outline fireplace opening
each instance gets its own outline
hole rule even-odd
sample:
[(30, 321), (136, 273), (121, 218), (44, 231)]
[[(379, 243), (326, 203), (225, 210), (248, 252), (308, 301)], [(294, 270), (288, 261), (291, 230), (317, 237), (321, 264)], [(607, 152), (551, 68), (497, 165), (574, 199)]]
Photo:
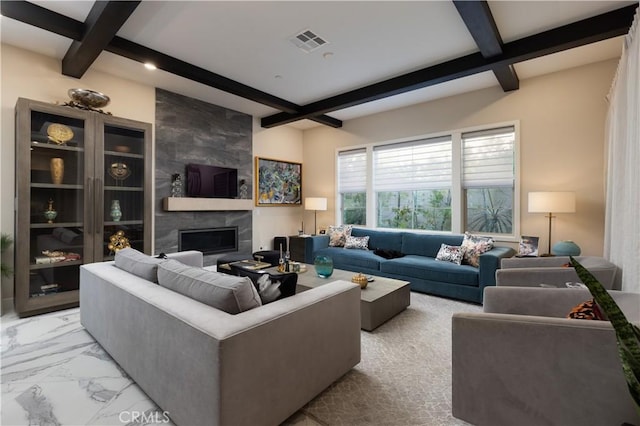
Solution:
[(205, 255), (234, 251), (238, 251), (238, 226), (234, 227), (222, 227), (205, 229), (187, 230), (178, 230), (179, 237), (178, 248), (179, 251), (195, 250), (200, 251)]

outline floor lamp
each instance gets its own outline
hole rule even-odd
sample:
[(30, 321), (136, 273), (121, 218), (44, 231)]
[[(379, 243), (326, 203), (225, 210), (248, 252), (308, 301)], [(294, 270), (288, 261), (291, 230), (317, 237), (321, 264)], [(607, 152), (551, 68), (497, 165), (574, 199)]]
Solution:
[(530, 192), (528, 195), (528, 213), (547, 213), (549, 230), (548, 231), (548, 250), (547, 254), (542, 256), (552, 256), (551, 251), (551, 228), (553, 213), (575, 213), (575, 192)]
[(321, 197), (306, 197), (305, 200), (305, 210), (314, 210), (314, 230), (313, 235), (315, 235), (317, 231), (317, 211), (327, 211), (327, 198)]

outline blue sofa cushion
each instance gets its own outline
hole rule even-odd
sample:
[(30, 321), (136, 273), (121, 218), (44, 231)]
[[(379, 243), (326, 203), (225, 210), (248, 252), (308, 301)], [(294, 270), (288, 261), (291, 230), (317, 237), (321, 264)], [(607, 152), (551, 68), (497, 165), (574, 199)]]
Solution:
[(403, 233), (402, 236), (402, 246), (401, 251), (405, 254), (425, 256), (435, 259), (441, 246), (442, 243), (452, 246), (460, 246), (463, 240), (463, 235), (431, 234)]
[(329, 247), (315, 251), (315, 256), (324, 255), (331, 257), (334, 263), (334, 267), (339, 269), (345, 265), (349, 265), (349, 270), (361, 268), (364, 270), (380, 270), (380, 261), (384, 259), (375, 255), (372, 251), (366, 250), (359, 250), (347, 249), (336, 247)]
[(360, 237), (365, 236), (369, 236), (369, 250), (382, 249), (402, 251), (402, 232), (391, 232), (360, 228), (353, 228), (351, 234), (353, 236)]
[(478, 273), (478, 269), (469, 265), (458, 265), (448, 262), (438, 261), (433, 258), (416, 255), (408, 255), (404, 257), (385, 261), (379, 266), (382, 273), (399, 275), (406, 277), (413, 277), (425, 280), (444, 282), (455, 284), (473, 286), (479, 286)]

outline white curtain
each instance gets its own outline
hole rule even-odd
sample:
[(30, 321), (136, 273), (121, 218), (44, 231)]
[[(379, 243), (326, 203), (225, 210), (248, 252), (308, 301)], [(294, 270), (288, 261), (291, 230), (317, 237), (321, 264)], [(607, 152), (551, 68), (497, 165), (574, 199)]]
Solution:
[(640, 34), (638, 34), (639, 18), (637, 9), (634, 21), (625, 40), (622, 55), (609, 96), (609, 108), (607, 118), (607, 157), (605, 235), (604, 256), (619, 267), (618, 287), (625, 291), (640, 292)]

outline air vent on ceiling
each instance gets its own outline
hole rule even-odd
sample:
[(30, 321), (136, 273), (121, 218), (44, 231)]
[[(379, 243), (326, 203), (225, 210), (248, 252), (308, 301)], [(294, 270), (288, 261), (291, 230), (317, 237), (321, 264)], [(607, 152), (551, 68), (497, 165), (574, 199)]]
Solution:
[(316, 34), (312, 30), (307, 29), (291, 37), (290, 40), (293, 44), (307, 53), (311, 52), (328, 43), (326, 40)]

